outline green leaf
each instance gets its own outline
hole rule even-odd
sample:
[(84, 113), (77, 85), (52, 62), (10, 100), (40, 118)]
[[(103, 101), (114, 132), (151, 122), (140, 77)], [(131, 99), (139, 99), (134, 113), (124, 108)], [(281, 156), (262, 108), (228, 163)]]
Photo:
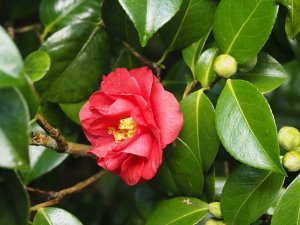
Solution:
[(121, 5), (126, 12), (129, 17), (134, 24), (139, 34), (140, 42), (144, 48), (149, 40), (158, 30), (160, 28), (167, 22), (172, 18), (179, 9), (182, 2), (182, 0), (163, 0), (165, 1), (157, 0), (140, 0), (138, 5), (135, 0), (118, 0)]
[(164, 225), (168, 224), (170, 225), (191, 224), (195, 224), (204, 218), (204, 217), (208, 212), (208, 207), (207, 203), (195, 198), (178, 197), (176, 198), (164, 201), (159, 205), (151, 215), (146, 224), (147, 225)]
[(187, 84), (187, 79), (188, 81), (192, 77), (191, 73), (185, 63), (181, 60), (172, 65), (167, 73), (167, 74), (162, 83), (165, 89), (169, 91), (174, 94), (179, 102), (182, 98), (185, 88)]
[(60, 107), (65, 114), (74, 122), (79, 125), (81, 125), (79, 116), (79, 112), (83, 105), (86, 101), (81, 102), (72, 104), (59, 104)]
[(77, 23), (85, 22), (90, 23), (97, 23), (100, 19), (101, 4), (102, 0), (78, 0), (66, 1), (62, 2), (59, 0), (42, 0), (40, 7), (40, 18), (42, 22), (45, 26), (45, 29), (43, 35), (45, 37), (49, 31), (50, 32), (56, 31), (66, 26), (71, 25)]
[(194, 43), (182, 50), (182, 54), (184, 62), (187, 64), (192, 72), (194, 79), (196, 76), (196, 65), (197, 61), (199, 58), (204, 46), (207, 39), (209, 35), (211, 30), (210, 29), (206, 36), (204, 36)]
[(197, 80), (201, 83), (202, 87), (206, 88), (215, 80), (216, 76), (216, 74), (214, 70), (214, 61), (217, 56), (218, 56), (218, 52), (219, 52), (217, 48), (210, 48), (208, 49), (202, 53), (198, 60), (196, 64), (196, 76)]
[(282, 84), (288, 77), (286, 72), (282, 65), (269, 55), (265, 53), (260, 53), (258, 56), (257, 63), (253, 69), (248, 72), (239, 74), (238, 77), (240, 79), (246, 80), (250, 82), (256, 86), (261, 92), (267, 92), (272, 90), (276, 88)]
[(32, 82), (26, 74), (24, 77), (24, 81), (18, 88), (24, 97), (27, 103), (29, 110), (31, 119), (35, 117), (37, 111), (40, 105), (39, 97), (36, 92)]
[(179, 135), (179, 138), (184, 141), (188, 148), (192, 151), (200, 165), (203, 171), (207, 172), (210, 168), (215, 158), (220, 144), (217, 133), (215, 127), (215, 111), (213, 105), (207, 97), (203, 92), (203, 90), (200, 90), (191, 94), (184, 98), (180, 104), (181, 110), (183, 114), (184, 120), (184, 124)]
[[(245, 165), (241, 165), (230, 175), (225, 184), (221, 198), (221, 206), (222, 214), (227, 225), (233, 225), (250, 224), (260, 217), (269, 208), (279, 192), (284, 180), (284, 176), (270, 171), (260, 170)], [(287, 222), (282, 224), (288, 224)]]
[(11, 168), (27, 168), (29, 164), (28, 150), (29, 132), (28, 124), (29, 118), (29, 114), (27, 106), (25, 101), (23, 97), (17, 89), (9, 88), (0, 89), (0, 155), (3, 157), (0, 157), (0, 167)]
[(5, 87), (9, 87), (22, 83), (23, 77), (23, 64), (21, 56), (18, 50), (13, 42), (3, 28), (0, 25), (0, 88)]
[(292, 225), (296, 225), (300, 224), (300, 191), (299, 193), (300, 187), (300, 176), (299, 174), (295, 180), (290, 184), (283, 195), (280, 199), (275, 209), (274, 215), (273, 216), (271, 225), (280, 225), (285, 224)]
[(215, 112), (211, 103), (202, 90), (189, 94), (181, 103), (181, 108), (185, 122), (181, 131), (175, 143), (175, 147), (167, 149), (164, 153), (163, 165), (159, 170), (157, 175), (154, 180), (156, 184), (162, 192), (166, 192), (169, 196), (177, 195), (181, 195), (199, 197), (202, 193), (204, 182), (203, 172), (207, 172), (210, 168), (218, 151), (219, 146), (219, 142), (215, 127)]
[(35, 82), (41, 79), (47, 72), (50, 68), (51, 59), (50, 58), (47, 52), (40, 50), (33, 52), (29, 55), (26, 58), (24, 62), (25, 68), (25, 72), (30, 78), (33, 82)]
[(23, 172), (22, 171), (22, 176), (25, 183), (28, 184), (32, 181), (51, 171), (52, 170), (60, 164), (67, 158), (68, 154), (58, 153), (51, 149), (48, 149), (42, 146), (30, 146), (29, 151), (30, 165), (30, 169)]
[(181, 139), (178, 137), (175, 143), (175, 147), (169, 147), (164, 151), (163, 158), (163, 162), (153, 180), (154, 187), (160, 192), (169, 196), (188, 196), (199, 197), (202, 193), (203, 189), (204, 181), (203, 173), (201, 165), (199, 161), (199, 156), (194, 153), (188, 145)]
[(214, 11), (216, 6), (214, 2), (210, 0), (183, 0), (182, 4), (179, 11), (160, 31), (162, 39), (164, 43), (167, 47), (168, 51), (181, 48), (186, 47), (206, 35), (211, 28), (212, 27)]
[(0, 205), (0, 224), (7, 225), (27, 225), (29, 218), (29, 200), (26, 192), (23, 185), (18, 177), (14, 171), (1, 169), (0, 172), (0, 200), (1, 198)]
[(40, 208), (35, 216), (33, 221), (33, 225), (82, 225), (82, 223), (73, 215), (67, 211), (59, 208), (53, 207), (49, 207), (47, 208)]
[(109, 1), (104, 1), (102, 8), (102, 14), (106, 29), (113, 36), (117, 37), (122, 40), (127, 42), (128, 43), (136, 49), (140, 49), (139, 38), (137, 31), (134, 26), (132, 22), (129, 18), (124, 10), (117, 0), (107, 0)]
[(287, 35), (291, 38), (294, 38), (300, 30), (300, 4), (299, 0), (278, 0), (278, 2), (279, 2), (285, 6), (288, 10), (289, 14), (286, 19), (285, 27)]
[(109, 63), (110, 56), (109, 43), (106, 33), (96, 26), (88, 24), (77, 24), (66, 27), (52, 35), (42, 46), (41, 49), (47, 51), (51, 58), (52, 66), (44, 78), (36, 83), (38, 91), (42, 93), (42, 97), (52, 102), (67, 103), (77, 102), (82, 100), (89, 96), (92, 91), (98, 87), (101, 75), (105, 73)]
[(267, 40), (270, 34), (276, 19), (278, 8), (274, 0), (247, 0), (243, 1), (237, 0), (222, 0), (218, 6), (215, 15), (213, 29), (216, 42), (218, 46), (224, 53), (229, 54), (236, 58), (236, 59), (239, 64), (245, 63), (256, 56)]
[(264, 97), (255, 86), (246, 81), (236, 80), (228, 80), (218, 100), (216, 110), (216, 126), (219, 137), (226, 150), (236, 159), (244, 163), (257, 168), (274, 171), (283, 174), (285, 174), (280, 162), (279, 156), (280, 154), (276, 128), (272, 112), (268, 103)]

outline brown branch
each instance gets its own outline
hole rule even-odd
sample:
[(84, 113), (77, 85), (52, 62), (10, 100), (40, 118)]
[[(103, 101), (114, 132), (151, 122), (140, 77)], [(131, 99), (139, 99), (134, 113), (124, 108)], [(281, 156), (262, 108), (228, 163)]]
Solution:
[(138, 52), (131, 46), (126, 42), (124, 41), (122, 41), (123, 45), (127, 48), (130, 53), (131, 53), (143, 63), (148, 66), (155, 70), (156, 75), (160, 81), (161, 70), (162, 66), (154, 62), (153, 62), (142, 55)]
[(62, 150), (66, 150), (68, 149), (68, 145), (64, 137), (60, 134), (59, 130), (54, 128), (39, 114), (36, 115), (37, 121), (37, 122), (45, 131), (48, 135), (56, 141), (58, 148)]
[(87, 153), (91, 148), (91, 146), (89, 145), (75, 143), (71, 142), (66, 142), (65, 140), (65, 143), (67, 147), (65, 149), (65, 146), (59, 145), (57, 141), (51, 137), (45, 134), (37, 132), (32, 132), (31, 134), (30, 145), (41, 146), (43, 146), (54, 150), (60, 153), (67, 153), (76, 156), (91, 156), (91, 155)]
[(70, 195), (76, 193), (80, 191), (86, 187), (90, 185), (105, 175), (106, 171), (105, 170), (101, 170), (103, 171), (98, 172), (92, 176), (85, 180), (78, 183), (73, 186), (70, 187), (56, 192), (50, 191), (42, 191), (44, 193), (42, 193), (41, 190), (27, 187), (27, 189), (35, 190), (39, 190), (38, 193), (39, 193), (43, 194), (46, 193), (48, 194), (50, 198), (53, 198), (51, 200), (41, 203), (31, 207), (30, 210), (33, 211), (38, 210), (39, 208), (51, 206), (59, 203), (65, 196)]

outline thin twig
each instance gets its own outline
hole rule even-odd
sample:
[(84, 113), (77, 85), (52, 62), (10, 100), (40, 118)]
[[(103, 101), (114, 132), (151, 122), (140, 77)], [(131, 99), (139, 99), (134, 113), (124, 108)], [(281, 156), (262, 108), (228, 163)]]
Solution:
[(14, 29), (14, 33), (23, 33), (28, 32), (33, 30), (37, 30), (41, 29), (41, 24), (31, 24), (33, 25), (29, 25), (22, 27), (16, 28), (12, 28)]
[(127, 48), (130, 53), (131, 53), (143, 63), (148, 66), (155, 70), (156, 75), (160, 81), (161, 70), (162, 66), (157, 64), (158, 63), (153, 62), (142, 55), (134, 49), (134, 48), (124, 41), (122, 41), (123, 45)]
[(51, 196), (49, 197), (54, 196), (54, 193), (56, 192), (51, 191), (47, 191), (36, 188), (28, 187), (26, 187), (27, 191), (33, 192), (41, 194)]
[[(93, 183), (105, 175), (106, 171), (105, 170), (101, 170), (103, 171), (98, 172), (92, 176), (87, 179), (76, 184), (68, 188), (55, 192), (43, 191), (45, 193), (52, 193), (48, 195), (50, 196), (48, 197), (54, 198), (50, 200), (36, 205), (31, 207), (30, 210), (33, 211), (38, 210), (39, 208), (51, 206), (59, 203), (65, 196), (70, 195), (76, 193), (80, 191), (86, 187)], [(34, 188), (29, 188), (32, 189), (36, 189)]]
[(58, 148), (62, 150), (66, 150), (68, 149), (68, 145), (65, 139), (60, 133), (58, 129), (56, 129), (49, 124), (40, 114), (38, 114), (36, 115), (37, 119), (37, 123), (44, 129), (46, 133), (56, 141)]
[(216, 85), (214, 84), (218, 83), (221, 77), (217, 76), (214, 81), (210, 84), (209, 88), (211, 89)]
[(59, 145), (57, 141), (51, 137), (45, 134), (38, 132), (32, 132), (31, 134), (30, 145), (41, 146), (43, 146), (54, 150), (60, 153), (67, 153), (76, 156), (91, 156), (91, 155), (87, 153), (91, 148), (91, 146), (89, 145), (82, 144), (70, 142), (65, 141), (67, 148), (61, 145)]
[(184, 98), (193, 91), (199, 82), (197, 81), (199, 80), (194, 80), (191, 84), (187, 85), (187, 86), (183, 94), (183, 97), (181, 98)]

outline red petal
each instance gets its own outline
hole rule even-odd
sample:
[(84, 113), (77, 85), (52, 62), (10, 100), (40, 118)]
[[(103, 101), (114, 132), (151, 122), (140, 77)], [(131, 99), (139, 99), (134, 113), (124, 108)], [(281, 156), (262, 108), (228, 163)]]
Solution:
[(138, 183), (141, 177), (141, 175), (143, 171), (144, 166), (144, 162), (143, 157), (133, 156), (130, 156), (123, 162), (119, 176), (129, 185), (134, 185)]
[(153, 144), (151, 154), (148, 160), (146, 158), (145, 161), (144, 169), (142, 174), (142, 178), (146, 180), (151, 180), (149, 179), (153, 178), (162, 162), (162, 149), (161, 149), (156, 141), (154, 141)]
[(120, 153), (116, 154), (110, 154), (106, 157), (104, 158), (105, 168), (106, 169), (112, 172), (116, 172), (119, 171), (120, 167), (121, 167), (122, 163), (128, 155), (124, 153)]
[(163, 148), (168, 144), (174, 141), (178, 135), (182, 127), (183, 123), (183, 117), (180, 111), (179, 105), (174, 95), (169, 92), (164, 90), (161, 84), (157, 81), (153, 83), (151, 99), (152, 104), (152, 108), (159, 128), (161, 133), (161, 144)]
[(147, 66), (139, 68), (130, 70), (129, 72), (137, 81), (140, 87), (140, 89), (144, 98), (148, 100), (150, 97), (152, 87), (153, 79), (154, 76), (152, 72)]
[(128, 153), (139, 156), (146, 157), (148, 158), (151, 152), (152, 148), (153, 137), (152, 136), (150, 133), (144, 133), (129, 144), (122, 152), (127, 153)]
[(130, 76), (129, 72), (124, 68), (119, 68), (114, 71), (114, 72), (110, 73), (107, 77), (103, 76), (103, 80), (101, 84), (101, 91), (102, 91), (107, 94), (126, 95), (141, 95), (141, 93), (139, 85), (137, 81), (134, 77)]

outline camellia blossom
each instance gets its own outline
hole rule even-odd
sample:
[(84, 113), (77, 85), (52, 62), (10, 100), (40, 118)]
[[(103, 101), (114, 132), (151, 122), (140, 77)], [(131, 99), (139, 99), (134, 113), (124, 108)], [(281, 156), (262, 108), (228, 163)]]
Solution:
[(179, 133), (183, 123), (183, 117), (176, 99), (170, 92), (164, 90), (162, 85), (147, 67), (143, 67), (128, 71), (126, 68), (118, 68), (107, 76), (103, 76), (103, 80), (101, 84), (100, 90), (92, 94), (80, 111), (80, 119), (86, 136), (93, 146), (89, 153), (97, 155), (98, 165), (120, 176), (128, 185), (133, 185), (139, 182), (151, 179), (156, 173), (162, 162), (162, 152), (166, 145), (174, 141)]

